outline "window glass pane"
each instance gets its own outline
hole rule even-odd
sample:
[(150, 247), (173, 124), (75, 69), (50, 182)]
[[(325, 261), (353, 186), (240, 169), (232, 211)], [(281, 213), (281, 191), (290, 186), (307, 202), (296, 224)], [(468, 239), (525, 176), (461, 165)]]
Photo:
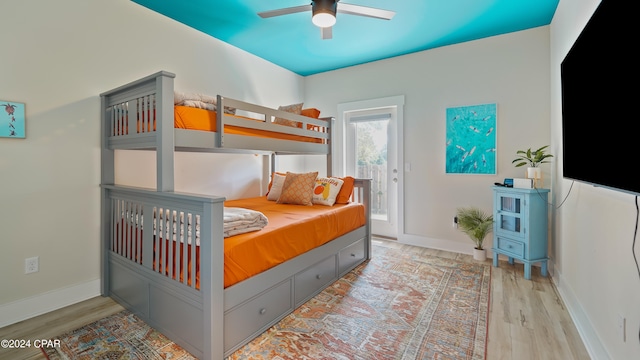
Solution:
[(520, 206), (521, 206), (519, 198), (501, 196), (501, 209), (502, 211), (506, 211), (514, 213), (520, 213)]
[(372, 179), (371, 189), (372, 193), (372, 203), (371, 205), (372, 217), (379, 220), (387, 220), (388, 212), (387, 185), (387, 131), (389, 120), (375, 120), (371, 121), (361, 121), (353, 123), (356, 130), (356, 177), (367, 178)]
[(500, 224), (501, 229), (513, 232), (520, 232), (521, 223), (521, 219), (518, 217), (511, 216), (501, 215), (501, 219)]

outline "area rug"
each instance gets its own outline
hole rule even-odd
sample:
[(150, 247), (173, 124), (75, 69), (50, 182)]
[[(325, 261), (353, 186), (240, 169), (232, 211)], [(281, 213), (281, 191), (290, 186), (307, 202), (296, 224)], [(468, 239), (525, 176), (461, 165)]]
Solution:
[(246, 359), (258, 360), (309, 359), (341, 359), (360, 360), (383, 359), (485, 359), (489, 303), (491, 266), (484, 264), (463, 262), (445, 258), (421, 255), (417, 252), (399, 250), (382, 246), (374, 246), (373, 258), (333, 284), (266, 332), (230, 356), (229, 360)]
[(150, 327), (130, 312), (125, 310), (80, 328), (56, 337), (60, 342), (60, 346), (43, 347), (42, 351), (49, 360), (126, 360), (157, 359), (190, 360), (196, 358), (160, 333)]
[[(347, 359), (352, 360), (395, 359), (458, 359), (485, 360), (486, 351), (491, 269), (490, 265), (472, 262), (465, 262), (376, 245), (373, 249), (372, 259), (360, 265), (264, 333), (231, 355), (228, 360), (250, 359), (255, 360)], [(124, 311), (58, 337), (62, 343), (60, 347), (43, 349), (48, 359), (194, 359), (191, 355), (127, 311)]]

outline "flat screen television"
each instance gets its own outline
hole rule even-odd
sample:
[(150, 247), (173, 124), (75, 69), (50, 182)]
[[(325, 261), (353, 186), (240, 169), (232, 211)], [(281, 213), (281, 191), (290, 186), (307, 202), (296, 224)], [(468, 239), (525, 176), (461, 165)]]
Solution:
[(636, 53), (639, 42), (636, 14), (631, 7), (632, 2), (617, 0), (602, 0), (561, 64), (563, 153), (562, 158), (563, 177), (640, 196), (640, 178), (637, 174), (640, 167), (640, 95), (638, 72), (640, 60)]

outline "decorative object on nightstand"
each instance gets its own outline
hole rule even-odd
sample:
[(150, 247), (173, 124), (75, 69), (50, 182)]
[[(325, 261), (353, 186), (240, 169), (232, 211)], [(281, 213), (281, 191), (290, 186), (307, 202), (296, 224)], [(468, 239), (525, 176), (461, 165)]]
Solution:
[(474, 242), (476, 246), (474, 248), (474, 259), (482, 261), (486, 260), (486, 251), (483, 247), (483, 242), (487, 235), (493, 231), (493, 216), (484, 212), (476, 207), (466, 207), (464, 208), (458, 208), (457, 211), (456, 216), (458, 228), (469, 236)]
[(532, 263), (541, 263), (541, 276), (547, 276), (548, 246), (548, 189), (536, 189), (510, 188), (494, 186), (494, 211), (493, 215), (495, 220), (493, 232), (493, 266), (498, 268), (498, 258), (500, 254), (507, 256), (510, 264), (514, 264), (514, 259), (524, 262), (524, 278), (530, 280)]
[(512, 162), (517, 168), (526, 165), (530, 165), (527, 169), (526, 177), (534, 180), (534, 188), (542, 187), (542, 172), (538, 165), (545, 163), (549, 163), (549, 158), (554, 156), (545, 152), (549, 145), (547, 145), (535, 150), (530, 149), (524, 150), (519, 150), (516, 152), (517, 156)]

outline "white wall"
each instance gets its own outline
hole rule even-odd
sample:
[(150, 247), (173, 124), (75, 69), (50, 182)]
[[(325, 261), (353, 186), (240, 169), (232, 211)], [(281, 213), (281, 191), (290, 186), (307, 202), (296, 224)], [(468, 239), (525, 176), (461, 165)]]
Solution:
[[(562, 122), (560, 65), (566, 54), (600, 2), (596, 0), (561, 0), (551, 25), (551, 121), (552, 151), (559, 155), (554, 164), (556, 174), (553, 185), (556, 207), (566, 198), (566, 202), (553, 215), (553, 256), (555, 264), (554, 278), (564, 299), (583, 336), (587, 339), (586, 344), (594, 359), (640, 359), (640, 343), (639, 339), (640, 321), (640, 279), (632, 253), (632, 249), (637, 214), (634, 196), (562, 179)], [(618, 327), (619, 316), (626, 318), (627, 341), (623, 342)], [(640, 251), (636, 245), (636, 254)]]
[[(27, 140), (0, 139), (0, 228), (2, 232), (0, 258), (0, 326), (99, 294), (99, 93), (159, 70), (175, 72), (177, 90), (218, 93), (273, 107), (302, 100), (323, 111), (322, 116), (334, 115), (338, 103), (405, 94), (405, 161), (411, 163), (412, 171), (404, 174), (404, 239), (425, 245), (472, 249), (468, 238), (451, 228), (451, 218), (457, 206), (472, 204), (491, 210), (490, 184), (506, 177), (522, 176), (510, 163), (517, 149), (550, 143), (557, 160), (545, 172), (546, 185), (551, 185), (556, 206), (568, 195), (566, 203), (552, 214), (552, 253), (555, 281), (595, 360), (640, 358), (638, 339), (640, 286), (630, 250), (636, 213), (633, 196), (579, 184), (561, 180), (561, 122), (559, 64), (599, 1), (562, 0), (551, 26), (489, 38), (302, 78), (126, 0), (38, 2), (36, 11), (33, 1), (4, 0), (0, 34), (10, 34), (11, 44), (0, 47), (0, 99), (27, 103)], [(498, 106), (498, 173), (494, 175), (446, 175), (444, 171), (444, 114), (446, 107), (497, 102)], [(228, 177), (215, 177), (194, 192), (219, 194), (218, 187), (233, 198), (256, 192), (252, 169), (259, 168), (257, 159), (251, 156), (234, 158), (179, 157), (175, 166), (197, 176), (236, 172), (240, 185), (232, 185)], [(40, 256), (40, 273), (23, 275), (24, 257)], [(628, 319), (626, 344), (617, 335), (618, 314)], [(154, 178), (130, 178), (120, 173), (120, 181), (153, 186)], [(148, 154), (138, 153), (136, 162), (120, 164), (123, 168), (149, 163)], [(179, 190), (193, 186), (187, 177), (175, 180)], [(286, 166), (302, 166), (298, 158)]]
[[(99, 294), (99, 205), (100, 163), (99, 148), (100, 93), (160, 70), (176, 73), (175, 85), (177, 90), (223, 95), (273, 107), (302, 101), (304, 78), (185, 26), (127, 0), (93, 1), (75, 0), (43, 1), (3, 0), (0, 30), (5, 42), (0, 49), (0, 99), (26, 103), (26, 140), (0, 138), (0, 298), (0, 326), (85, 299)], [(233, 197), (257, 195), (260, 186), (254, 177), (261, 175), (261, 162), (253, 155), (210, 158), (198, 153), (192, 157), (178, 155), (176, 167), (187, 176), (175, 180), (177, 190), (208, 193)], [(24, 258), (40, 256), (40, 272), (24, 275)], [(120, 164), (124, 168), (154, 166), (153, 155), (139, 153), (137, 163)], [(156, 178), (129, 179), (121, 173), (120, 180), (125, 183), (154, 186)], [(194, 189), (192, 179), (211, 174), (216, 178)]]
[[(471, 253), (474, 245), (467, 236), (450, 226), (457, 207), (469, 205), (478, 206), (490, 212), (492, 208), (492, 185), (508, 177), (525, 177), (522, 168), (515, 169), (511, 163), (517, 150), (549, 144), (549, 27), (541, 27), (533, 29), (435, 49), (358, 66), (309, 76), (305, 80), (305, 99), (323, 111), (323, 115), (336, 115), (338, 103), (401, 95), (405, 96), (404, 119), (404, 161), (411, 164), (411, 172), (403, 172), (404, 190), (404, 231), (398, 236), (401, 241), (419, 245)], [(445, 173), (445, 114), (448, 107), (480, 104), (497, 103), (498, 162), (496, 175), (458, 175)], [(550, 177), (550, 167), (545, 167), (545, 179)], [(491, 239), (486, 239), (484, 247), (491, 248)]]

